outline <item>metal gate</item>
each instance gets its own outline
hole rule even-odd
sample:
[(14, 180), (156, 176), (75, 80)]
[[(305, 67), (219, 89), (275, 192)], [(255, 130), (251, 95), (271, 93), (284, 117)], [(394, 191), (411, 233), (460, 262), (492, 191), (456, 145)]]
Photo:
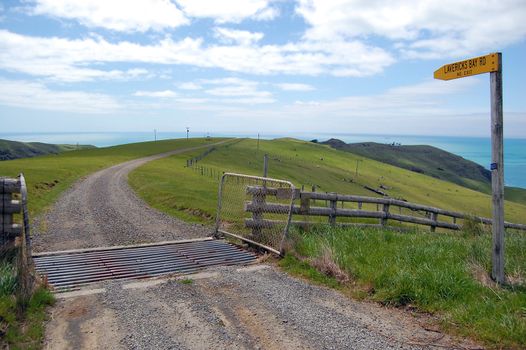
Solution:
[(284, 242), (290, 225), (293, 202), (295, 194), (295, 187), (290, 181), (231, 173), (225, 173), (222, 177), (219, 188), (216, 224), (216, 237), (227, 235), (263, 248), (278, 255), (282, 255)]

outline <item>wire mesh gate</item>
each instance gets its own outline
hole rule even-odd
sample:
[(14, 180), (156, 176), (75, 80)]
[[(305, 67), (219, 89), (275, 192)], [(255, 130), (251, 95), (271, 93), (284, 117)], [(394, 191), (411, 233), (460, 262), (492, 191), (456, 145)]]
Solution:
[[(290, 181), (231, 173), (225, 173), (220, 182), (216, 223), (216, 237), (227, 235), (260, 247), (279, 255), (283, 254), (283, 245), (290, 225), (292, 208), (295, 192), (295, 187)], [(271, 196), (271, 202), (267, 201)]]

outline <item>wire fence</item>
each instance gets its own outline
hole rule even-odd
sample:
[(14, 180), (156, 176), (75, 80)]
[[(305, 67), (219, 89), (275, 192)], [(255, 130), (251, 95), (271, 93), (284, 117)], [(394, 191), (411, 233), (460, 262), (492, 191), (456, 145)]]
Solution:
[[(216, 228), (216, 235), (221, 237), (225, 235), (236, 238), (278, 254), (283, 253), (283, 244), (289, 229), (291, 210), (294, 197), (295, 187), (291, 182), (274, 179), (229, 173), (225, 173), (222, 177), (219, 189)], [(273, 208), (266, 205), (267, 197), (271, 197), (271, 202), (276, 204)], [(263, 219), (263, 210), (265, 210), (265, 216)]]

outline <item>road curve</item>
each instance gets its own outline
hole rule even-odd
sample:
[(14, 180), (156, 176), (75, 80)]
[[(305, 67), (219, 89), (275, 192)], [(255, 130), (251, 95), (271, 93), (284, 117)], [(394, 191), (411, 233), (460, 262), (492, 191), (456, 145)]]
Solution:
[(211, 235), (210, 229), (202, 225), (190, 224), (169, 216), (150, 207), (133, 192), (127, 181), (129, 172), (150, 161), (177, 154), (211, 146), (207, 145), (181, 149), (128, 161), (96, 172), (79, 181), (63, 194), (48, 213), (36, 221), (33, 243), (33, 250), (37, 252), (106, 246), (121, 245), (169, 240), (203, 237)]

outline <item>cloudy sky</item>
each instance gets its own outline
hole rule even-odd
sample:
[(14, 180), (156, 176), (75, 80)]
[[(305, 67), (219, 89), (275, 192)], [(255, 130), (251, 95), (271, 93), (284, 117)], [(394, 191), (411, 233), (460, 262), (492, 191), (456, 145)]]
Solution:
[(185, 127), (212, 133), (239, 132), (285, 133), (290, 132), (318, 132), (489, 136), (489, 74), (445, 82), (433, 80), (433, 71), (443, 64), (496, 51), (503, 52), (505, 132), (508, 137), (526, 137), (526, 0), (421, 0), (293, 0), (46, 0), (2, 1), (0, 5), (0, 119), (3, 132), (122, 131), (183, 131)]

